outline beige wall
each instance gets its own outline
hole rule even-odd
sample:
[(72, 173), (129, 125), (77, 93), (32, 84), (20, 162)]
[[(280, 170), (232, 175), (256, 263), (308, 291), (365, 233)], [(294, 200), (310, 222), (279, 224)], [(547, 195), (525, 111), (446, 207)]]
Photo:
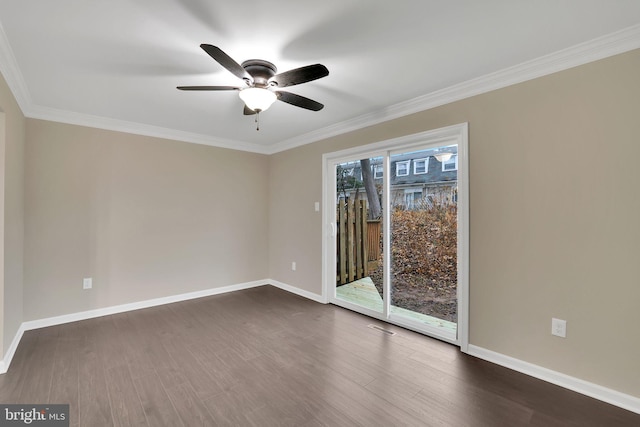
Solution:
[[(640, 51), (635, 51), (541, 78), (271, 156), (270, 161), (270, 274), (272, 278), (311, 292), (321, 293), (321, 217), (312, 211), (313, 202), (321, 199), (322, 153), (464, 122), (470, 126), (470, 343), (509, 356), (640, 397), (640, 343), (637, 330), (640, 320), (640, 223), (640, 166), (640, 86), (638, 78)], [(568, 335), (565, 340), (549, 334), (552, 316), (568, 320)], [(289, 269), (293, 259), (299, 264), (296, 273)]]
[[(264, 279), (268, 275), (267, 235), (268, 195), (268, 158), (263, 155), (37, 120), (27, 119), (25, 209), (26, 213), (25, 252), (24, 321)], [(82, 290), (83, 277), (93, 277), (93, 290)]]
[[(313, 211), (313, 202), (321, 200), (322, 153), (469, 121), (470, 135), (470, 246), (471, 340), (472, 344), (640, 397), (640, 342), (637, 338), (640, 265), (640, 199), (638, 195), (640, 144), (640, 86), (636, 77), (640, 66), (640, 51), (635, 51), (267, 157), (260, 155), (36, 120), (25, 121), (5, 83), (0, 79), (0, 108), (6, 115), (3, 221), (4, 271), (0, 304), (4, 351), (8, 348), (20, 322), (271, 277), (310, 292), (321, 293), (321, 214)], [(565, 340), (550, 336), (551, 316), (568, 320), (568, 336)], [(82, 291), (82, 277), (94, 277), (94, 290)], [(23, 281), (22, 224), (25, 220)], [(291, 261), (297, 262), (297, 271), (291, 271)]]
[(24, 230), (23, 219), (24, 161), (25, 119), (21, 111), (2, 76), (0, 76), (0, 113), (4, 122), (1, 127), (0, 146), (2, 162), (0, 182), (0, 211), (0, 226), (2, 230), (0, 242), (0, 261), (3, 265), (0, 277), (0, 347), (3, 356), (6, 353), (22, 322), (23, 312), (23, 242)]

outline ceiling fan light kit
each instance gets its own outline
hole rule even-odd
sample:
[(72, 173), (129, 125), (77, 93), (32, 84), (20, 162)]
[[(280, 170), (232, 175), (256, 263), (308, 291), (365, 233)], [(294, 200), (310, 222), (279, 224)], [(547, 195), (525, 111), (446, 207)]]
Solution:
[(240, 89), (239, 96), (248, 108), (257, 113), (266, 111), (277, 99), (277, 95), (272, 91), (265, 88), (253, 87), (249, 87), (241, 90)]
[(240, 99), (245, 103), (243, 114), (247, 115), (258, 114), (265, 111), (277, 100), (302, 108), (317, 112), (325, 106), (318, 102), (294, 93), (277, 90), (277, 88), (291, 86), (315, 80), (326, 76), (330, 73), (324, 65), (316, 64), (298, 68), (278, 74), (275, 65), (267, 61), (255, 59), (245, 61), (239, 64), (219, 48), (208, 44), (201, 44), (200, 47), (222, 66), (236, 76), (244, 81), (247, 87), (225, 86), (178, 86), (176, 89), (190, 91), (219, 91), (238, 90)]

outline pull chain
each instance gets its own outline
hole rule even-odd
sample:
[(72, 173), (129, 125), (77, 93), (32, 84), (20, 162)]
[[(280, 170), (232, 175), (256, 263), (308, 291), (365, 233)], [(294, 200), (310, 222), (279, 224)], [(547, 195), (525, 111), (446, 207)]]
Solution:
[(257, 131), (261, 130), (259, 128), (259, 117), (260, 111), (258, 110), (256, 110), (256, 116), (255, 120), (256, 126), (256, 131)]

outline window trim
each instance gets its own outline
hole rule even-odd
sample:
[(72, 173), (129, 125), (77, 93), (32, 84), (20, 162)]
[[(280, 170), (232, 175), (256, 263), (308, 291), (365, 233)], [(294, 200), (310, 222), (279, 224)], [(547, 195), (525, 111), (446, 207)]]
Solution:
[[(384, 170), (383, 165), (373, 165), (373, 171), (374, 179), (382, 179), (384, 176)], [(379, 171), (379, 175), (378, 177), (378, 173)]]
[[(414, 159), (413, 162), (413, 173), (414, 175), (427, 174), (429, 170), (429, 155), (428, 157), (419, 159)], [(417, 169), (417, 163), (420, 162), (424, 162), (425, 166), (425, 171), (423, 172), (417, 172), (416, 167)]]
[[(396, 177), (408, 176), (410, 173), (410, 164), (411, 160), (407, 160), (405, 161), (397, 161), (395, 162), (396, 170)], [(404, 174), (399, 174), (399, 170), (398, 166), (401, 164), (406, 166), (406, 173)]]
[[(442, 172), (458, 171), (458, 156), (457, 154), (453, 154), (450, 159), (442, 162)], [(452, 164), (452, 160), (454, 165), (454, 169), (445, 169), (445, 165), (447, 165)]]

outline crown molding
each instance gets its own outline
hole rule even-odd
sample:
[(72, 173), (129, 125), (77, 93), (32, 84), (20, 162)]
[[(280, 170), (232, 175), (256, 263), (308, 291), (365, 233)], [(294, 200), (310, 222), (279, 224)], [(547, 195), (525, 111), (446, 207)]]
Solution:
[(109, 130), (162, 138), (263, 154), (273, 154), (426, 110), (554, 73), (632, 50), (640, 48), (640, 23), (604, 36), (495, 72), (365, 114), (360, 116), (266, 146), (235, 140), (216, 138), (209, 135), (199, 134), (155, 126), (78, 113), (41, 106), (34, 105), (3, 29), (0, 24), (0, 69), (25, 117), (54, 121)]
[(26, 115), (29, 118), (45, 120), (76, 125), (127, 133), (173, 140), (230, 149), (263, 154), (267, 154), (266, 146), (234, 140), (218, 138), (207, 135), (133, 122), (98, 116), (84, 114), (40, 106), (33, 106)]
[(421, 96), (342, 122), (283, 141), (269, 147), (268, 154), (272, 154), (367, 127), (485, 93), (554, 73), (636, 49), (640, 48), (640, 24), (624, 29), (532, 60)]
[(4, 78), (19, 106), (25, 116), (31, 105), (31, 97), (26, 84), (19, 69), (14, 55), (7, 38), (2, 24), (0, 22), (0, 72)]

